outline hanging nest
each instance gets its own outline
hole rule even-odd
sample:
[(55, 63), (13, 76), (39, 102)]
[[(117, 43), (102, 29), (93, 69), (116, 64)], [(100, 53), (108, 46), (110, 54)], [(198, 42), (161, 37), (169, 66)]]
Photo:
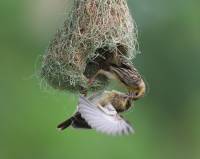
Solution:
[(137, 34), (134, 22), (129, 11), (126, 0), (74, 0), (73, 6), (64, 24), (57, 32), (54, 38), (50, 43), (46, 53), (43, 58), (41, 75), (52, 87), (63, 90), (76, 91), (81, 91), (85, 89), (91, 90), (96, 89), (102, 89), (106, 86), (107, 80), (103, 77), (99, 77), (105, 80), (97, 80), (92, 87), (88, 88), (88, 79), (96, 73), (99, 68), (98, 64), (101, 59), (113, 56), (116, 53), (125, 56), (130, 60), (134, 57), (136, 52), (137, 40), (136, 36)]

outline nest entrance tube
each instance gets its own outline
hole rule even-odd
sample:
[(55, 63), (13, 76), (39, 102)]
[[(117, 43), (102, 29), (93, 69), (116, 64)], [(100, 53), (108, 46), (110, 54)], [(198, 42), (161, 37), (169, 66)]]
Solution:
[(96, 81), (92, 88), (88, 88), (87, 84), (88, 78), (93, 75), (98, 67), (98, 63), (96, 63), (100, 57), (105, 56), (113, 57), (113, 53), (117, 53), (127, 57), (127, 58), (131, 59), (135, 56), (137, 43), (137, 32), (132, 18), (128, 8), (126, 0), (74, 0), (73, 6), (63, 26), (59, 29), (50, 43), (46, 53), (43, 58), (41, 76), (53, 87), (60, 90), (79, 91), (83, 89), (87, 89), (91, 90), (102, 89), (107, 85), (105, 81)]

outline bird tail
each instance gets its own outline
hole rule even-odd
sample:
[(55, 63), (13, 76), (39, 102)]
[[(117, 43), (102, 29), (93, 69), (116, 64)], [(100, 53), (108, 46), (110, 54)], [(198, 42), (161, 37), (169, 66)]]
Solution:
[(58, 129), (63, 130), (67, 128), (71, 125), (73, 121), (73, 117), (70, 118), (61, 123), (57, 126)]

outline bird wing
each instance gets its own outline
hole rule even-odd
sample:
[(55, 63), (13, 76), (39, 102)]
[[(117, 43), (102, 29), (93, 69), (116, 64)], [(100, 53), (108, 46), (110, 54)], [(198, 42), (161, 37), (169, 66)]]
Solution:
[(116, 74), (120, 81), (126, 85), (131, 86), (135, 86), (139, 81), (140, 83), (141, 77), (137, 71), (135, 70), (137, 69), (128, 69), (120, 67), (112, 66), (110, 66), (111, 71), (112, 71)]
[(98, 106), (94, 104), (87, 99), (81, 96), (79, 99), (79, 103), (78, 110), (81, 114), (81, 115), (87, 122), (90, 126), (100, 132), (107, 134), (117, 135), (128, 134), (134, 131), (130, 124), (123, 119), (116, 111), (114, 107), (110, 104), (105, 107)]

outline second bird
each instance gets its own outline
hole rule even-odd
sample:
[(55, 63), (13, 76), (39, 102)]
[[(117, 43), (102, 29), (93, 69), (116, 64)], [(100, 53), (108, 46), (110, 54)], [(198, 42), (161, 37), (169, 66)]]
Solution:
[(73, 116), (68, 119), (60, 124), (58, 126), (59, 129), (63, 130), (68, 127), (71, 126), (75, 128), (81, 128), (90, 129), (92, 128), (98, 131), (103, 133), (116, 135), (127, 134), (133, 132), (133, 128), (132, 127), (122, 116), (117, 113), (120, 113), (126, 111), (131, 107), (133, 100), (134, 99), (130, 96), (116, 91), (103, 91), (105, 92), (98, 93), (93, 95), (88, 98), (82, 97), (82, 95), (79, 99), (79, 102), (77, 107), (77, 111), (75, 112)]

